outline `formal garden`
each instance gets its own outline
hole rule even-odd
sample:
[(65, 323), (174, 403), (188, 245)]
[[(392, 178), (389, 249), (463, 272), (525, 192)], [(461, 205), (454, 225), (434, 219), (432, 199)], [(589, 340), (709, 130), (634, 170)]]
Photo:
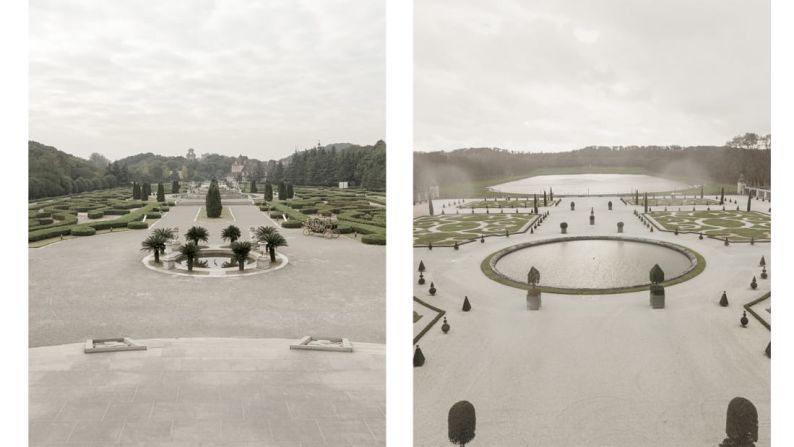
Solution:
[(731, 211), (713, 210), (699, 210), (697, 211), (654, 211), (647, 215), (659, 228), (668, 231), (683, 233), (697, 233), (709, 237), (741, 242), (754, 241), (769, 241), (771, 237), (771, 216), (762, 212), (735, 210)]
[(342, 189), (331, 187), (294, 187), (294, 192), (284, 187), (284, 194), (277, 194), (265, 184), (264, 200), (257, 203), (261, 211), (266, 213), (284, 228), (302, 228), (305, 222), (314, 218), (326, 218), (334, 222), (336, 231), (340, 234), (360, 239), (363, 244), (386, 245), (386, 201), (384, 192), (374, 192), (356, 188)]
[(497, 213), (493, 214), (464, 214), (458, 215), (450, 214), (420, 217), (414, 220), (414, 246), (426, 246), (430, 243), (434, 246), (450, 246), (479, 239), (484, 236), (501, 236), (523, 232), (535, 224), (540, 217), (539, 215), (523, 213)]

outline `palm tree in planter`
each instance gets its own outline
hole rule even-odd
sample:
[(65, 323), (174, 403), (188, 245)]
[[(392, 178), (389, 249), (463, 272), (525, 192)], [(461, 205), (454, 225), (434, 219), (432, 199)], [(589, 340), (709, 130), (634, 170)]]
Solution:
[[(277, 228), (272, 226), (261, 226), (255, 229), (255, 236), (259, 242), (265, 242), (265, 237), (269, 234), (278, 232)], [(269, 251), (269, 246), (265, 249)]]
[(198, 247), (199, 242), (208, 242), (208, 232), (205, 228), (198, 226), (192, 226), (185, 234), (186, 240), (191, 241)]
[(224, 241), (229, 240), (232, 245), (241, 237), (241, 231), (237, 226), (231, 225), (222, 230), (221, 236)]
[(161, 248), (161, 254), (164, 254), (165, 248), (165, 243), (176, 238), (177, 236), (173, 228), (158, 228), (153, 231), (153, 235), (161, 236), (164, 240), (164, 243)]
[(160, 263), (159, 257), (161, 250), (165, 250), (165, 244), (167, 240), (165, 237), (159, 234), (153, 233), (148, 236), (141, 244), (142, 246), (141, 250), (155, 253), (154, 254), (154, 263)]
[(200, 250), (200, 248), (195, 242), (191, 241), (179, 247), (179, 251), (181, 255), (185, 256), (187, 263), (188, 272), (192, 272), (194, 262), (198, 257)]
[(286, 240), (281, 234), (276, 231), (266, 234), (262, 240), (267, 244), (267, 249), (269, 253), (271, 263), (276, 263), (276, 248), (285, 246), (289, 246)]
[(240, 271), (244, 270), (245, 261), (246, 261), (252, 249), (251, 243), (247, 241), (238, 242), (234, 241), (236, 242), (232, 242), (231, 247), (233, 253), (233, 257), (237, 262)]

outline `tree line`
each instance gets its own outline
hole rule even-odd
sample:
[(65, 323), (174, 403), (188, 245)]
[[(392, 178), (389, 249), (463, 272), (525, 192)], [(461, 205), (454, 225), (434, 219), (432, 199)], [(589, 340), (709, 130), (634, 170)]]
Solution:
[(631, 168), (650, 175), (671, 176), (697, 182), (735, 183), (742, 174), (749, 185), (770, 185), (771, 175), (771, 151), (725, 146), (695, 146), (691, 147), (665, 146), (597, 147), (593, 146), (569, 152), (549, 153), (527, 153), (494, 148), (478, 148), (460, 149), (449, 152), (418, 152), (414, 154), (414, 186), (416, 191), (424, 191), (430, 186), (436, 185), (440, 186), (471, 182), (535, 175), (576, 168), (591, 168), (597, 172), (607, 172), (612, 169), (619, 173), (621, 168)]

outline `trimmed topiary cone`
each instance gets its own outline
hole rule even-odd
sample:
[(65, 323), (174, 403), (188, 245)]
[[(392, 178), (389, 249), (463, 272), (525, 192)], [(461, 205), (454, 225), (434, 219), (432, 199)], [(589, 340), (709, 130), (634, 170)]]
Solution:
[(530, 234), (534, 234), (534, 227), (530, 229)]
[(466, 297), (465, 295), (463, 304), (462, 309), (464, 312), (468, 312), (471, 310), (471, 306), (467, 296)]
[(763, 255), (760, 261), (759, 266), (765, 267), (764, 266), (766, 265), (765, 258)]
[(418, 271), (421, 273), (422, 273), (427, 270), (426, 269), (426, 268), (422, 260), (421, 259), (418, 267)]
[(765, 353), (767, 357), (771, 358), (771, 340), (765, 350)]
[(417, 344), (414, 354), (413, 359), (413, 366), (415, 367), (419, 367), (423, 366), (425, 362), (425, 358), (421, 349)]
[(450, 326), (447, 321), (447, 319), (448, 318), (444, 317), (443, 323), (441, 327), (443, 333), (446, 334), (450, 330)]
[(727, 296), (726, 291), (724, 291), (721, 297), (719, 302), (720, 306), (725, 307), (727, 307), (729, 304)]
[(746, 311), (743, 311), (743, 314), (741, 318), (740, 319), (740, 323), (743, 328), (747, 328), (746, 327), (749, 322), (748, 318), (746, 316)]
[(750, 285), (751, 289), (755, 290), (757, 287), (757, 283), (755, 275), (752, 280)]
[(431, 240), (428, 244), (428, 249), (431, 250), (432, 250), (433, 246), (432, 247), (432, 242)]
[(430, 295), (433, 296), (436, 294), (437, 289), (434, 286), (434, 284), (431, 280), (431, 284), (429, 290)]

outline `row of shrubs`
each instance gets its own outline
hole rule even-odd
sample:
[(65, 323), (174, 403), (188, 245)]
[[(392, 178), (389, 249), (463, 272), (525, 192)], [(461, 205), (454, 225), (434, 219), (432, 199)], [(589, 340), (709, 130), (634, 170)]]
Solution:
[(149, 214), (154, 214), (158, 215), (161, 213), (151, 212), (156, 204), (152, 203), (144, 207), (131, 213), (128, 210), (123, 216), (113, 220), (94, 222), (79, 225), (75, 225), (77, 221), (76, 215), (71, 225), (59, 225), (55, 227), (35, 230), (29, 232), (29, 242), (33, 242), (65, 235), (86, 236), (94, 235), (98, 231), (116, 228), (144, 229), (148, 228), (148, 222), (143, 222), (142, 219)]

